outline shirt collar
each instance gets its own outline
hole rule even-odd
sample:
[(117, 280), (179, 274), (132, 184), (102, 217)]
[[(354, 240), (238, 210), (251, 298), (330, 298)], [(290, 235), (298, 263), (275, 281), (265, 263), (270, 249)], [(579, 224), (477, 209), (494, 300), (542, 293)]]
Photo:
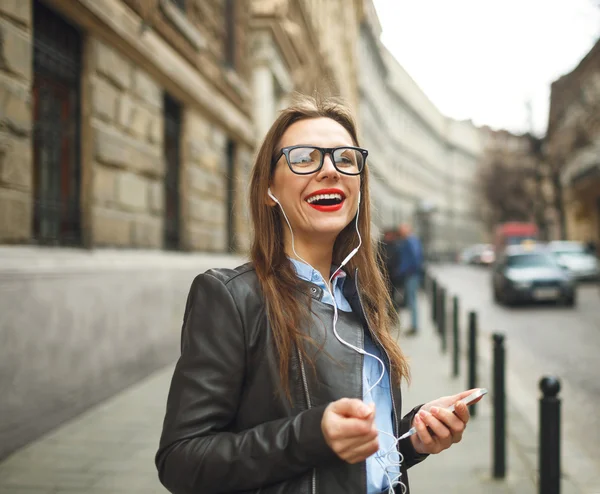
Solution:
[[(318, 285), (324, 288), (325, 286), (325, 281), (320, 273), (307, 264), (301, 261), (295, 259), (289, 258), (294, 267), (298, 277), (304, 280)], [(336, 286), (343, 287), (346, 276), (345, 270), (341, 269), (336, 275), (333, 281), (335, 287)], [(332, 265), (330, 273), (332, 273), (338, 268)]]

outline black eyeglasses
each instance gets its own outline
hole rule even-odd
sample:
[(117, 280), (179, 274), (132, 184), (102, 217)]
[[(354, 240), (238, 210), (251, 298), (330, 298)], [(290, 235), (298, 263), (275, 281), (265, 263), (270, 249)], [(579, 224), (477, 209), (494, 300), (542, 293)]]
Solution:
[(325, 148), (313, 146), (298, 145), (282, 148), (277, 158), (273, 160), (272, 167), (278, 162), (282, 155), (285, 156), (288, 165), (291, 171), (296, 174), (303, 175), (311, 174), (320, 170), (324, 163), (325, 156), (329, 154), (336, 170), (345, 175), (357, 175), (361, 174), (365, 166), (368, 151), (364, 149), (356, 147), (347, 147)]

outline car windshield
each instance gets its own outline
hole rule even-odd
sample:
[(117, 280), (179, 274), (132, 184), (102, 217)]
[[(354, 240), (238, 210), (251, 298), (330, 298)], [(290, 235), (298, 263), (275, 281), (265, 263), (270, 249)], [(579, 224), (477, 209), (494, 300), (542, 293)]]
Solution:
[(553, 248), (553, 254), (560, 256), (579, 256), (588, 255), (584, 247), (576, 244), (575, 245), (561, 246)]
[(532, 242), (535, 241), (535, 237), (532, 235), (512, 235), (506, 238), (506, 245), (517, 245), (524, 244), (528, 242)]
[(527, 254), (513, 255), (507, 258), (507, 266), (514, 268), (545, 267), (556, 267), (557, 263), (550, 255), (537, 253), (531, 253)]

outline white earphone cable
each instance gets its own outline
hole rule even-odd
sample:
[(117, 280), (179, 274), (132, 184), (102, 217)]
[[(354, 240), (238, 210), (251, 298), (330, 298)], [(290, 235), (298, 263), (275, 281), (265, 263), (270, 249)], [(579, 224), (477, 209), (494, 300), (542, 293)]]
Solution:
[[(385, 364), (380, 358), (342, 339), (337, 332), (336, 326), (338, 319), (338, 307), (331, 286), (333, 280), (337, 274), (342, 268), (358, 251), (362, 244), (362, 238), (358, 226), (360, 207), (360, 193), (359, 191), (358, 207), (355, 219), (355, 226), (359, 241), (359, 245), (345, 258), (337, 269), (333, 273), (326, 284), (326, 288), (333, 301), (334, 314), (333, 323), (333, 331), (336, 338), (340, 343), (362, 355), (373, 358), (378, 361), (381, 366), (382, 370), (381, 374), (375, 383), (368, 388), (365, 395), (369, 395), (373, 389), (379, 385), (385, 375)], [(407, 489), (405, 485), (401, 480), (402, 475), (401, 470), (401, 465), (403, 461), (403, 457), (397, 447), (399, 440), (394, 435), (384, 431), (378, 430), (379, 433), (389, 436), (395, 440), (392, 446), (386, 451), (377, 452), (375, 455), (376, 460), (381, 467), (388, 481), (388, 494), (394, 494), (394, 487), (400, 484), (402, 493), (405, 494)], [(295, 242), (293, 230), (283, 207), (277, 198), (274, 196), (269, 187), (268, 194), (279, 206), (287, 224), (291, 235), (292, 251), (296, 257), (314, 270), (314, 267), (300, 256), (295, 249)]]

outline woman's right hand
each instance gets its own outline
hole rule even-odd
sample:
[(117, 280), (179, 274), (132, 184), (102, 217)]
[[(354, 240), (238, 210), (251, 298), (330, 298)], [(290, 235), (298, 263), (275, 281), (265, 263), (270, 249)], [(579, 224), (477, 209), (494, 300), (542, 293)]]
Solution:
[(374, 423), (375, 411), (374, 403), (368, 406), (360, 400), (356, 399), (343, 398), (329, 404), (325, 410), (321, 424), (321, 428), (325, 439), (330, 448), (343, 460), (351, 464), (361, 462), (379, 450), (378, 433)]

